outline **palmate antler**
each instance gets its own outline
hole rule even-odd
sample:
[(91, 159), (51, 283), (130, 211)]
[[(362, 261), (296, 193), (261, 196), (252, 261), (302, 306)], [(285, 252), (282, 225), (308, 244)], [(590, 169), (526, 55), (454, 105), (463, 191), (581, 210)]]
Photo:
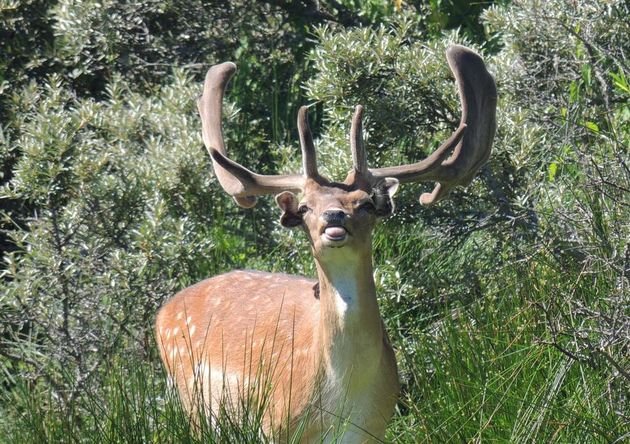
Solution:
[[(352, 121), (350, 142), (355, 176), (374, 184), (388, 177), (395, 178), (402, 183), (425, 181), (437, 181), (434, 191), (421, 195), (420, 202), (426, 205), (433, 203), (442, 198), (455, 186), (469, 184), (476, 173), (489, 158), (496, 127), (496, 111), (497, 95), (494, 80), (487, 70), (481, 57), (466, 47), (454, 44), (445, 52), (448, 62), (458, 85), (462, 114), (459, 127), (439, 148), (422, 161), (412, 164), (380, 168), (369, 168), (362, 140), (362, 106), (357, 106)], [(234, 197), (238, 204), (244, 207), (252, 207), (256, 202), (255, 195), (274, 194), (284, 191), (301, 191), (307, 178), (322, 179), (317, 172), (315, 149), (307, 120), (306, 107), (302, 107), (298, 114), (298, 127), (303, 157), (303, 174), (265, 176), (254, 173), (237, 163), (227, 158), (222, 136), (221, 117), (222, 98), (226, 85), (237, 68), (233, 63), (227, 62), (210, 68), (206, 77), (203, 95), (197, 105), (202, 118), (203, 136), (204, 142), (212, 158), (217, 178), (226, 192)]]

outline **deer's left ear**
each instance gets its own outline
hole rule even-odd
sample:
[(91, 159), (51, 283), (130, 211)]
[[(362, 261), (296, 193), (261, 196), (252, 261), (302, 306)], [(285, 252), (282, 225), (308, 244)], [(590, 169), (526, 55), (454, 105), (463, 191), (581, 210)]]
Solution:
[(395, 178), (386, 178), (376, 184), (376, 185), (373, 189), (373, 199), (376, 209), (376, 216), (383, 217), (391, 215), (394, 211), (395, 206), (394, 205), (393, 198), (399, 186), (399, 181)]
[(303, 221), (301, 216), (297, 213), (298, 206), (297, 197), (291, 192), (285, 191), (275, 196), (276, 203), (282, 211), (280, 222), (282, 226), (289, 228), (295, 227), (301, 225)]

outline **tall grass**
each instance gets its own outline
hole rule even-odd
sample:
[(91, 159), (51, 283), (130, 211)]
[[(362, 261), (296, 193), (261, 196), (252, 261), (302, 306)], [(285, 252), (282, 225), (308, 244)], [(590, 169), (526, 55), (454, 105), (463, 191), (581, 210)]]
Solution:
[[(526, 263), (511, 264), (498, 271), (482, 290), (484, 296), (469, 303), (436, 311), (431, 321), (410, 331), (397, 330), (391, 318), (389, 330), (397, 351), (404, 391), (387, 436), (389, 441), (405, 443), (428, 442), (434, 443), (451, 442), (622, 442), (630, 436), (630, 428), (609, 398), (612, 393), (600, 366), (575, 360), (548, 344), (543, 306), (557, 297), (563, 277), (540, 256)], [(83, 393), (70, 410), (62, 412), (55, 409), (56, 402), (47, 395), (22, 384), (3, 395), (0, 441), (8, 443), (107, 442), (144, 443), (148, 442), (173, 443), (224, 442), (255, 443), (269, 441), (261, 432), (261, 416), (254, 406), (237, 420), (225, 411), (213, 418), (213, 428), (205, 419), (205, 412), (200, 412), (200, 418), (190, 420), (173, 390), (167, 387), (165, 373), (157, 364), (156, 352), (114, 360), (108, 365), (96, 390)], [(577, 282), (569, 290), (586, 292), (595, 299), (608, 289), (605, 273), (586, 284)], [(283, 442), (300, 442), (300, 428), (293, 437), (284, 437)], [(388, 301), (383, 301), (387, 320)]]
[(63, 412), (55, 409), (57, 403), (44, 393), (39, 393), (25, 386), (19, 386), (3, 399), (7, 406), (0, 421), (0, 441), (4, 443), (53, 443), (70, 442), (129, 443), (212, 443), (225, 442), (254, 443), (267, 442), (267, 438), (262, 434), (262, 411), (253, 404), (248, 405), (251, 410), (237, 420), (225, 409), (215, 416), (204, 410), (202, 402), (198, 415), (189, 416), (173, 388), (168, 386), (166, 375), (161, 368), (155, 366), (157, 356), (146, 359), (134, 355), (127, 361), (112, 362), (103, 375), (97, 389), (83, 392), (73, 408)]
[(546, 266), (540, 257), (528, 263), (509, 265), (496, 273), (494, 285), (502, 281), (504, 285), (485, 289), (481, 299), (452, 308), (445, 309), (437, 315), (438, 320), (413, 333), (413, 339), (398, 343), (399, 357), (405, 388), (399, 407), (399, 413), (389, 431), (389, 438), (398, 442), (515, 442), (519, 443), (542, 442), (590, 443), (623, 442), (630, 437), (630, 426), (624, 413), (620, 412), (607, 378), (609, 369), (604, 362), (590, 363), (576, 360), (554, 347), (547, 331), (545, 313), (541, 308), (568, 291), (584, 291), (592, 298), (601, 297), (608, 289), (607, 276), (592, 279), (588, 286), (569, 288), (567, 277), (557, 270)]

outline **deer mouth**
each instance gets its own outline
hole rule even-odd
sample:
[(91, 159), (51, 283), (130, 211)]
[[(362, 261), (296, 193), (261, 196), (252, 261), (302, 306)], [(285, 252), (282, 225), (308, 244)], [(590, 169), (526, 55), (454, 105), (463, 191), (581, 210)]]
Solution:
[(326, 242), (330, 243), (334, 243), (336, 244), (345, 241), (348, 235), (348, 232), (345, 227), (338, 225), (329, 225), (324, 228), (322, 236)]

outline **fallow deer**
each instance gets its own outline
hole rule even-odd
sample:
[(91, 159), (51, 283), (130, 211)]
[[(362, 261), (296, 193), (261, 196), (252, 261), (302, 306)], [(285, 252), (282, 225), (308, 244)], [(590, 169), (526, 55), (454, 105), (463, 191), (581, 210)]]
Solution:
[(202, 96), (198, 102), (204, 143), (210, 153), (217, 180), (241, 207), (254, 207), (257, 196), (273, 194), (282, 212), (280, 223), (285, 227), (300, 227), (309, 239), (318, 279), (255, 271), (235, 271), (208, 279), (179, 292), (160, 310), (155, 326), (162, 360), (191, 415), (199, 411), (199, 402), (204, 404), (209, 416), (217, 415), (228, 403), (237, 404), (258, 395), (264, 387), (264, 432), (286, 438), (301, 424), (301, 442), (333, 441), (337, 437), (340, 442), (368, 442), (382, 440), (397, 399), (399, 384), (395, 357), (378, 309), (372, 262), (372, 231), (378, 219), (393, 213), (393, 197), (400, 183), (437, 181), (434, 190), (419, 197), (424, 206), (443, 198), (455, 185), (468, 185), (489, 156), (494, 136), (497, 94), (494, 81), (477, 53), (455, 44), (445, 54), (458, 86), (462, 112), (459, 128), (437, 150), (420, 162), (395, 167), (369, 168), (362, 140), (362, 106), (357, 106), (352, 119), (350, 141), (353, 167), (343, 182), (334, 182), (318, 174), (315, 149), (308, 123), (306, 106), (298, 111), (298, 127), (303, 159), (303, 174), (269, 176), (256, 174), (227, 157), (222, 134), (222, 103), (224, 91), (237, 66), (229, 62), (213, 66), (207, 73)]

